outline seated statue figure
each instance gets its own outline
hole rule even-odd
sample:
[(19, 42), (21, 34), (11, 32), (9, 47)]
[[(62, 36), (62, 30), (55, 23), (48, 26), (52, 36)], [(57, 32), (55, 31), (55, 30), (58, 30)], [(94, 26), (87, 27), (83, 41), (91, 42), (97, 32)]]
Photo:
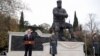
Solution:
[(58, 33), (58, 40), (62, 40), (61, 41), (65, 39), (61, 38), (65, 35), (64, 34), (63, 30), (65, 29), (69, 29), (70, 35), (71, 35), (71, 39), (74, 38), (73, 35), (72, 25), (68, 23), (65, 22), (65, 18), (69, 17), (68, 16), (68, 15), (65, 9), (62, 8), (62, 2), (63, 1), (59, 0), (57, 2), (57, 8), (56, 6), (53, 10), (53, 21), (52, 28), (57, 35)]

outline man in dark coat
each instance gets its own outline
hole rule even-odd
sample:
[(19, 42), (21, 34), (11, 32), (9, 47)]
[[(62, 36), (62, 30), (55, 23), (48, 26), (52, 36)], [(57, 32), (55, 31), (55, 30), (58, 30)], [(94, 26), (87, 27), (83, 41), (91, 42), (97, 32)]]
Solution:
[(23, 38), (24, 42), (25, 50), (25, 55), (23, 56), (27, 56), (27, 52), (28, 54), (28, 56), (32, 56), (32, 47), (35, 43), (34, 39), (35, 41), (34, 32), (32, 32), (32, 29), (28, 29), (26, 32), (25, 36), (24, 34), (24, 40)]
[(100, 56), (100, 42), (96, 41), (95, 40), (94, 44), (95, 56)]

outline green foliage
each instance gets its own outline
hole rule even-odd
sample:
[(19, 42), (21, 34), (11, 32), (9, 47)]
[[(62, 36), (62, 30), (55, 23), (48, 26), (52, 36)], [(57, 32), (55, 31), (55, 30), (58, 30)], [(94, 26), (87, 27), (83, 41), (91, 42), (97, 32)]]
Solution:
[(21, 9), (24, 9), (24, 7), (20, 2), (22, 1), (18, 0), (0, 0), (0, 51), (4, 49), (8, 46), (8, 31), (18, 31), (19, 29), (18, 24), (18, 20), (14, 17), (11, 16), (16, 16), (16, 13), (15, 12)]
[(8, 37), (7, 32), (3, 31), (0, 31), (0, 48), (1, 48), (5, 47), (8, 43), (7, 42), (7, 35)]
[(73, 26), (73, 30), (76, 31), (78, 27), (78, 19), (76, 15), (76, 11), (75, 10), (74, 19)]
[(22, 11), (21, 13), (20, 19), (19, 26), (20, 31), (24, 31), (24, 15)]
[(42, 31), (44, 33), (49, 33), (49, 29), (46, 29), (40, 25), (33, 25), (32, 27), (33, 31), (34, 31), (38, 29)]
[(50, 25), (46, 23), (41, 24), (39, 26), (40, 30), (44, 33), (49, 33)]
[(5, 14), (1, 14), (0, 12), (0, 49), (4, 49), (7, 48), (8, 44), (8, 31), (18, 31), (18, 23), (16, 19), (12, 17), (8, 16), (5, 16)]

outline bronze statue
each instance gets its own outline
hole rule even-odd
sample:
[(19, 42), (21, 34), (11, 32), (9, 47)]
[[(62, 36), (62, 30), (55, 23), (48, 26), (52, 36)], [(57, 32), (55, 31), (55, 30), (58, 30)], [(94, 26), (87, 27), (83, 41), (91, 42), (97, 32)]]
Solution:
[(68, 15), (65, 9), (62, 8), (62, 2), (63, 1), (59, 0), (57, 2), (57, 7), (53, 9), (53, 22), (52, 27), (54, 31), (54, 33), (58, 34), (58, 40), (64, 40), (63, 37), (64, 35), (63, 30), (65, 29), (69, 29), (70, 35), (71, 33), (71, 38), (73, 38), (73, 34), (72, 31), (73, 33), (72, 26), (72, 25), (68, 23), (65, 22), (65, 18), (69, 17), (68, 16)]

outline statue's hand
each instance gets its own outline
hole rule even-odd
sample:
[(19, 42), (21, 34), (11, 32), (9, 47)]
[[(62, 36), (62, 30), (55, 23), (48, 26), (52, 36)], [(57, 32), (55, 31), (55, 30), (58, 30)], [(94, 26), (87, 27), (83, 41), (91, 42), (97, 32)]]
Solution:
[(66, 14), (64, 14), (63, 17), (67, 18), (69, 16)]

